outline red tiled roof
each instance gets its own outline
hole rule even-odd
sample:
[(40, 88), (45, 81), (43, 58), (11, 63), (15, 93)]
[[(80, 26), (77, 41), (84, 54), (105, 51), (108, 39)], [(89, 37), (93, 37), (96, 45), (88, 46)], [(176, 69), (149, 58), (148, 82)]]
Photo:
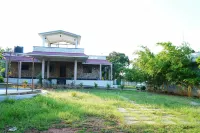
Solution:
[(111, 65), (113, 63), (111, 63), (106, 60), (93, 59), (90, 59), (86, 60), (87, 61), (83, 64), (100, 64), (107, 65)]

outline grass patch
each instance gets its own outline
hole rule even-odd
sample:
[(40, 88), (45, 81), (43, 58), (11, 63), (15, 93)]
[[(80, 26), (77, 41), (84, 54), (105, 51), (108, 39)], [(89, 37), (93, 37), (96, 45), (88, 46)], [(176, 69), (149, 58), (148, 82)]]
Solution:
[[(0, 103), (0, 132), (4, 132), (7, 127), (17, 126), (18, 130), (16, 131), (20, 133), (29, 130), (36, 129), (40, 131), (47, 130), (55, 124), (55, 128), (62, 128), (66, 127), (75, 128), (83, 132), (91, 131), (102, 132), (195, 132), (200, 130), (199, 124), (200, 120), (200, 107), (190, 105), (190, 101), (200, 102), (200, 100), (196, 99), (183, 97), (162, 95), (145, 92), (133, 91), (109, 90), (87, 89), (83, 89), (79, 90), (63, 90), (51, 91), (47, 96), (38, 96), (31, 99), (19, 100), (16, 101), (8, 99)], [(142, 123), (130, 125), (125, 124), (123, 113), (118, 112), (118, 108), (125, 108), (130, 115), (138, 119)], [(130, 110), (134, 109), (138, 111), (142, 114), (149, 117), (151, 120), (155, 120), (156, 124), (152, 125), (143, 123), (141, 120), (141, 116)], [(163, 116), (168, 115), (171, 115), (176, 117), (173, 117), (169, 119), (175, 123), (175, 125), (161, 124)], [(187, 124), (180, 123), (181, 120), (190, 122)], [(159, 109), (152, 112), (147, 109)], [(134, 101), (136, 105), (129, 101), (130, 100)]]

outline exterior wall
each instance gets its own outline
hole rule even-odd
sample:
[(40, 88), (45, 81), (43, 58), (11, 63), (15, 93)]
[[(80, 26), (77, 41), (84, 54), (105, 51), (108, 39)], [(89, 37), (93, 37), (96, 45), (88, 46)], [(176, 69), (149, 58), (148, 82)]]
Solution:
[[(9, 78), (8, 77), (8, 82), (13, 84), (17, 84), (17, 79), (18, 81), (19, 86), (20, 85), (23, 84), (24, 81), (27, 81), (29, 83), (27, 84), (32, 84), (32, 79), (21, 79), (13, 78)], [(37, 84), (39, 80), (37, 79), (33, 79), (33, 83), (36, 84)], [(5, 83), (7, 79), (5, 78), (4, 77), (4, 81)]]
[[(78, 85), (81, 83), (84, 85), (82, 86), (94, 86), (94, 83), (97, 83), (99, 87), (106, 87), (108, 83), (110, 86), (111, 87), (113, 87), (113, 81), (107, 80), (76, 80), (75, 84)], [(71, 84), (73, 81), (74, 80), (66, 80), (66, 84)]]
[[(99, 87), (106, 87), (108, 83), (110, 86), (111, 87), (113, 87), (113, 81), (107, 80), (76, 80), (76, 83), (74, 84), (79, 85), (81, 83), (85, 86), (94, 86), (94, 83), (97, 83)], [(18, 84), (20, 85), (23, 84), (24, 81), (26, 81), (29, 83), (27, 84), (32, 84), (32, 79), (20, 79), (14, 78), (10, 78), (9, 77), (8, 82), (13, 84), (17, 84), (17, 80), (18, 80)], [(75, 80), (66, 80), (66, 84), (70, 84)], [(39, 79), (33, 79), (33, 83), (36, 84), (38, 83)], [(56, 79), (52, 79), (52, 84), (56, 84), (57, 82), (57, 80)], [(6, 78), (4, 78), (4, 82), (6, 82)]]
[[(22, 62), (22, 66), (24, 64), (28, 64), (29, 66), (29, 70), (21, 70), (21, 77), (32, 77), (32, 63), (28, 62)], [(34, 77), (37, 77), (41, 72), (41, 67), (42, 69), (41, 65), (43, 64), (39, 63), (34, 63)]]
[[(22, 64), (26, 64), (29, 65), (29, 70), (21, 70), (21, 75), (22, 79), (24, 77), (32, 77), (32, 62), (22, 62)], [(16, 77), (17, 79), (18, 75), (18, 62), (11, 62), (11, 73), (10, 77)], [(36, 77), (41, 71), (41, 63), (34, 63), (34, 77)]]
[(83, 65), (82, 64), (78, 64), (77, 75), (77, 79), (99, 79), (99, 73), (100, 69), (99, 65), (92, 65), (92, 73), (83, 73)]
[(18, 77), (18, 63), (16, 62), (12, 62), (11, 65), (11, 72), (10, 76), (13, 77)]
[[(53, 71), (50, 71), (49, 74), (50, 78), (59, 78), (60, 76), (60, 66), (61, 64), (65, 64), (66, 66), (66, 77), (63, 78), (72, 79), (74, 78), (74, 62), (58, 62), (54, 61), (50, 62), (50, 66), (53, 66)], [(99, 69), (100, 71), (99, 65), (89, 65), (92, 66), (92, 73), (83, 73), (83, 64), (80, 62), (78, 62), (77, 69), (77, 79), (93, 79), (91, 80), (97, 79), (95, 80), (99, 79)], [(32, 77), (32, 62), (22, 62), (22, 64), (30, 65), (28, 70), (21, 70), (21, 77), (30, 78)], [(18, 78), (18, 63), (16, 62), (12, 62), (11, 65), (11, 73), (10, 77)], [(37, 77), (41, 72), (42, 68), (42, 64), (40, 63), (34, 63), (34, 77)], [(47, 70), (46, 72), (47, 66), (47, 62), (45, 62), (45, 79), (47, 75)]]
[(60, 48), (56, 47), (46, 47), (34, 46), (33, 49), (33, 51), (50, 52), (58, 52), (73, 53), (84, 53), (84, 49), (82, 48), (62, 48), (58, 47)]

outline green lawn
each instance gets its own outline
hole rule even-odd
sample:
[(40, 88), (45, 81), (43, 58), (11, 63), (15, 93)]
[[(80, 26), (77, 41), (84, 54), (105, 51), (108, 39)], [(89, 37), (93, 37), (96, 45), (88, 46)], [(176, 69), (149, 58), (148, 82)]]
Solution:
[[(200, 103), (199, 99), (175, 96), (169, 96), (131, 90), (108, 90), (86, 89), (82, 89), (78, 90), (63, 90), (51, 91), (47, 96), (40, 96), (30, 99), (14, 101), (15, 100), (7, 100), (0, 103), (0, 132), (4, 132), (9, 127), (15, 126), (18, 128), (17, 132), (45, 131), (51, 128), (64, 128), (73, 129), (78, 132), (174, 132), (200, 132), (200, 106), (194, 106), (190, 105), (191, 101)], [(128, 124), (126, 118), (134, 118), (133, 124)], [(120, 112), (119, 108), (126, 110), (126, 113)], [(167, 117), (168, 120), (164, 122), (164, 117)], [(168, 121), (174, 122), (172, 124)], [(148, 119), (146, 123), (146, 119)]]

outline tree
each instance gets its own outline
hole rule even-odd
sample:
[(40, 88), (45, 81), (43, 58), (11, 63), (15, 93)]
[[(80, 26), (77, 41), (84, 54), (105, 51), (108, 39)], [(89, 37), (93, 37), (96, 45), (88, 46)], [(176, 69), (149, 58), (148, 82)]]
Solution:
[(112, 54), (111, 52), (107, 58), (108, 62), (109, 60), (113, 65), (113, 78), (116, 79), (120, 79), (123, 77), (121, 77), (120, 73), (124, 73), (125, 68), (129, 66), (129, 60), (128, 56), (127, 56), (123, 53), (116, 52), (112, 52)]
[(198, 64), (198, 68), (200, 68), (200, 55), (196, 60), (197, 64)]
[(146, 81), (146, 76), (141, 70), (134, 66), (131, 67), (133, 68), (126, 68), (125, 71), (125, 75), (124, 76), (126, 81), (127, 81), (134, 82), (132, 81), (137, 82), (142, 82)]
[(165, 83), (176, 84), (180, 84), (185, 86), (189, 88), (188, 89), (188, 93), (190, 91), (191, 93), (191, 89), (189, 89), (190, 88), (196, 84), (198, 84), (199, 80), (197, 73), (191, 66), (192, 62), (190, 56), (193, 51), (189, 46), (187, 43), (184, 43), (180, 46), (175, 46), (170, 42), (165, 42), (161, 43), (157, 43), (157, 45), (163, 47), (162, 51), (155, 55), (146, 47), (141, 47), (144, 48), (140, 51), (135, 52), (138, 56), (138, 58), (135, 63), (137, 67), (141, 69), (142, 71), (148, 75), (148, 83), (152, 85), (156, 88), (160, 86), (161, 84)]

